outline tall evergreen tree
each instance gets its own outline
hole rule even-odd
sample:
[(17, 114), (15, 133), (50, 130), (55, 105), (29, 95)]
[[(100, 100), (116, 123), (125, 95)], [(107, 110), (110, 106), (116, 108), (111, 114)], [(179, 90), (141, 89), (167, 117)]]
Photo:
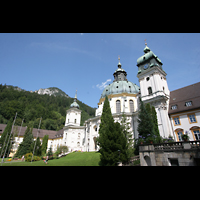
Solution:
[(157, 143), (161, 142), (161, 137), (159, 131), (158, 125), (157, 114), (154, 106), (152, 106), (151, 110), (153, 125), (154, 123), (154, 130), (156, 138), (155, 142)]
[[(39, 138), (38, 136), (35, 142), (34, 143), (35, 147), (34, 156), (41, 156), (41, 146), (42, 148), (41, 143)], [(35, 144), (36, 141), (36, 145)]]
[(138, 126), (137, 130), (138, 130), (140, 136), (142, 136), (145, 140), (148, 136), (153, 135), (154, 135), (154, 126), (152, 120), (151, 115), (147, 110), (144, 105), (143, 101), (140, 98), (140, 108), (138, 116)]
[[(162, 137), (160, 136), (158, 127), (157, 114), (154, 106), (150, 106), (150, 105), (148, 102), (144, 107), (144, 103), (143, 103), (140, 98), (140, 109), (138, 117), (138, 126), (139, 138), (145, 139), (143, 140), (148, 143), (152, 142), (157, 143), (158, 143), (162, 141)], [(134, 145), (135, 149), (134, 153), (137, 154), (139, 153), (139, 145), (138, 140), (135, 140), (135, 144)]]
[(100, 156), (100, 165), (106, 166), (113, 165), (117, 165), (117, 161), (118, 163), (120, 158), (120, 161), (125, 162), (127, 161), (126, 150), (127, 152), (127, 146), (126, 137), (123, 135), (121, 127), (119, 123), (114, 123), (114, 120), (111, 113), (110, 105), (108, 99), (107, 95), (104, 102), (102, 117), (101, 115), (101, 122), (99, 132), (99, 136), (97, 139), (97, 143), (100, 147), (99, 151), (101, 155)]
[(11, 118), (8, 122), (8, 123), (2, 134), (1, 138), (0, 139), (0, 144), (1, 148), (0, 149), (0, 153), (1, 157), (3, 157), (4, 153), (6, 158), (9, 154), (10, 147), (10, 143), (12, 138), (12, 135), (9, 134), (11, 134), (12, 124), (13, 119)]
[(53, 157), (52, 146), (50, 146), (50, 147), (47, 154), (49, 157), (49, 159), (53, 159)]
[(49, 135), (45, 135), (43, 138), (42, 142), (41, 151), (41, 155), (42, 155), (46, 154), (47, 146)]
[(126, 138), (127, 140), (127, 158), (129, 162), (130, 160), (130, 159), (134, 154), (133, 141), (132, 132), (130, 130), (131, 123), (127, 121), (127, 119), (124, 113), (123, 112), (122, 117), (121, 124), (122, 132)]
[(159, 132), (158, 125), (157, 114), (154, 106), (152, 106), (151, 111), (152, 115), (152, 119), (154, 126), (155, 135), (159, 136), (160, 135)]
[(32, 128), (31, 128), (28, 126), (25, 132), (24, 137), (22, 142), (19, 146), (17, 151), (15, 155), (17, 157), (21, 157), (21, 156), (31, 152), (31, 154), (33, 150), (32, 146), (33, 148), (33, 139)]

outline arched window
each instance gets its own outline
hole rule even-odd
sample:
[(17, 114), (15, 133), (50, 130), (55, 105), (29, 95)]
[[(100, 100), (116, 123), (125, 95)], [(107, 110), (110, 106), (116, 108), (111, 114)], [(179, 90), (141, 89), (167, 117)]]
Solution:
[(177, 132), (177, 133), (179, 141), (183, 140), (182, 139), (183, 132), (180, 130), (178, 131)]
[(76, 123), (76, 119), (75, 118), (74, 123)]
[(95, 124), (94, 127), (93, 127), (96, 132), (97, 130), (97, 126)]
[(193, 132), (192, 133), (194, 140), (200, 140), (200, 127), (196, 126), (194, 126), (189, 129)]
[(120, 100), (117, 100), (116, 103), (116, 113), (120, 113), (121, 111), (121, 104)]
[(130, 112), (134, 112), (134, 104), (133, 100), (129, 100)]
[(180, 128), (176, 129), (175, 132), (177, 137), (177, 141), (182, 141), (182, 136), (184, 132), (184, 130)]
[(152, 94), (152, 88), (150, 87), (148, 87), (148, 91), (149, 95)]
[(79, 147), (80, 146), (80, 142), (77, 142), (77, 147)]

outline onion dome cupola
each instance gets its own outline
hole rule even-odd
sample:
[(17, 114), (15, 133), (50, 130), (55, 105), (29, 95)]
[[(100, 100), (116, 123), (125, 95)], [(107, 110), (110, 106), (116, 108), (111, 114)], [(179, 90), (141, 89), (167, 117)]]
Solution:
[(146, 41), (145, 44), (146, 45), (144, 49), (144, 55), (140, 57), (137, 59), (138, 73), (139, 74), (143, 72), (149, 68), (156, 66), (159, 67), (162, 71), (162, 66), (163, 64), (159, 58), (153, 53), (147, 45)]
[(105, 87), (101, 95), (101, 98), (104, 98), (107, 94), (107, 96), (111, 94), (119, 94), (123, 93), (136, 94), (139, 92), (139, 86), (127, 80), (127, 74), (125, 70), (121, 68), (120, 57), (118, 57), (119, 62), (118, 65), (118, 69), (116, 70), (115, 71), (113, 75), (114, 77), (114, 82)]
[(118, 56), (119, 63), (118, 64), (118, 69), (114, 72), (113, 77), (114, 75), (114, 81), (112, 82), (119, 81), (127, 81), (127, 77), (126, 79), (127, 74), (125, 70), (121, 68), (120, 57)]
[(75, 96), (74, 101), (70, 106), (70, 108), (78, 108), (79, 110), (79, 104), (75, 101), (77, 101), (77, 89), (76, 92)]

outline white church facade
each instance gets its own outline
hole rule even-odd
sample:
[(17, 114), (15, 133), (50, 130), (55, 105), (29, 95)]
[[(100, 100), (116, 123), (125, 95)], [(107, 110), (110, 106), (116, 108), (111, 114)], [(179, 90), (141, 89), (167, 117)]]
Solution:
[(115, 122), (121, 122), (123, 112), (132, 126), (130, 127), (134, 138), (138, 138), (137, 128), (138, 124), (137, 120), (139, 107), (139, 96), (145, 103), (149, 103), (156, 108), (160, 136), (165, 137), (173, 136), (171, 124), (168, 114), (170, 93), (167, 83), (165, 71), (162, 68), (162, 63), (160, 59), (146, 46), (144, 50), (144, 55), (137, 59), (138, 72), (137, 76), (139, 80), (140, 87), (133, 83), (127, 80), (127, 72), (123, 69), (119, 59), (118, 67), (113, 75), (114, 79), (112, 83), (105, 87), (102, 93), (96, 110), (95, 117), (85, 121), (84, 126), (80, 126), (81, 111), (79, 110), (79, 106), (76, 101), (77, 95), (67, 113), (63, 136), (63, 143), (66, 139), (66, 144), (69, 148), (69, 150), (97, 151), (98, 147), (96, 143), (96, 139), (99, 135), (99, 130), (105, 97), (108, 96), (112, 114)]
[[(161, 136), (166, 138), (167, 137), (172, 136), (175, 141), (180, 141), (182, 140), (181, 136), (187, 131), (190, 137), (190, 140), (200, 140), (200, 82), (193, 85), (170, 92), (167, 85), (166, 73), (163, 69), (161, 60), (149, 49), (145, 43), (144, 54), (137, 59), (137, 63), (138, 71), (137, 76), (139, 80), (140, 87), (133, 83), (127, 80), (127, 72), (123, 69), (119, 57), (119, 62), (117, 68), (113, 74), (114, 78), (113, 82), (104, 88), (97, 106), (95, 117), (89, 119), (85, 121), (84, 126), (80, 126), (81, 116), (81, 111), (77, 101), (77, 92), (75, 96), (74, 101), (66, 112), (66, 119), (64, 129), (57, 131), (40, 130), (39, 138), (42, 138), (45, 134), (49, 135), (48, 146), (48, 150), (51, 146), (54, 153), (58, 147), (56, 146), (64, 145), (68, 146), (69, 151), (79, 150), (84, 151), (97, 151), (99, 148), (96, 143), (96, 139), (99, 135), (99, 131), (105, 98), (107, 95), (111, 108), (111, 112), (115, 122), (121, 122), (123, 112), (130, 123), (132, 134), (134, 139), (138, 138), (138, 134), (137, 130), (138, 124), (139, 98), (141, 98), (144, 103), (149, 103), (155, 107), (157, 114), (159, 131)], [(23, 137), (23, 133), (21, 137), (16, 138), (16, 142), (20, 143)], [(34, 138), (36, 139), (36, 130), (33, 129)], [(23, 128), (25, 133), (25, 127), (21, 127)], [(184, 94), (186, 91), (187, 95)]]

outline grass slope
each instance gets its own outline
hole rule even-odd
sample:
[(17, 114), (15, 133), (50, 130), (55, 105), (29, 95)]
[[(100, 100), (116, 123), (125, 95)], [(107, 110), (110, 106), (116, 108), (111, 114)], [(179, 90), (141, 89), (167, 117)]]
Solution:
[[(47, 165), (42, 161), (44, 160), (32, 162), (15, 162), (15, 161), (7, 163), (3, 163), (2, 167), (3, 166), (97, 166), (99, 165), (100, 157), (100, 153), (96, 152), (76, 152), (68, 154), (64, 157), (57, 159), (49, 160)], [(7, 162), (6, 159), (3, 161)]]

